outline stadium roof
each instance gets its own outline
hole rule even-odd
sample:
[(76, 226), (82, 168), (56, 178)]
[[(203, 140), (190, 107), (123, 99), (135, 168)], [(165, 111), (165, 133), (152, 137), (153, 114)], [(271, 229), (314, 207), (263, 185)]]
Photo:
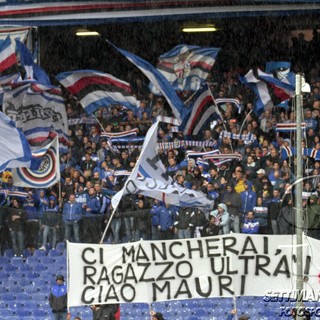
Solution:
[(0, 24), (5, 25), (23, 25), (42, 26), (94, 24), (135, 21), (143, 21), (163, 19), (176, 19), (219, 18), (250, 16), (277, 16), (300, 15), (304, 13), (314, 13), (320, 11), (320, 0), (306, 1), (289, 0), (285, 1), (275, 0), (271, 1), (265, 0), (182, 0), (130, 0), (122, 1), (116, 0), (110, 1), (106, 0), (94, 1), (78, 1), (30, 0), (0, 0)]

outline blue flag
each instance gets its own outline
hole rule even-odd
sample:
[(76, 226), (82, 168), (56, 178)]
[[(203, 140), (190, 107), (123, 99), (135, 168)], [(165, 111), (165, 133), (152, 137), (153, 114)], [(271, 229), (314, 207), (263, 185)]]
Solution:
[(26, 78), (28, 79), (32, 79), (36, 80), (40, 83), (46, 85), (50, 85), (51, 83), (49, 77), (43, 69), (38, 65), (34, 62), (32, 55), (28, 48), (21, 42), (18, 40), (16, 40), (16, 43), (18, 51), (20, 55), (21, 63), (23, 66), (26, 72)]
[(154, 86), (158, 87), (157, 88), (166, 99), (171, 108), (174, 115), (181, 123), (186, 113), (186, 109), (183, 101), (179, 98), (174, 89), (165, 77), (153, 66), (148, 62), (141, 58), (131, 53), (117, 47), (110, 42), (108, 43), (116, 49), (123, 55), (131, 62), (138, 67)]
[(255, 110), (254, 110), (257, 115), (261, 115), (266, 109), (272, 109), (274, 106), (270, 95), (268, 89), (267, 84), (255, 76), (253, 71), (252, 69), (248, 71), (248, 73), (243, 77), (239, 77), (240, 82), (243, 84), (247, 86), (254, 92), (255, 96), (255, 100), (254, 104), (255, 106)]

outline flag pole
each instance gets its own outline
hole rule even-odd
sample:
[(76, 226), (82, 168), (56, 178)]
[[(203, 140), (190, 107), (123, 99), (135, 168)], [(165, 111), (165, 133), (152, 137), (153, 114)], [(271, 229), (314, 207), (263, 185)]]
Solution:
[(93, 112), (92, 114), (94, 117), (96, 121), (99, 125), (102, 131), (105, 132), (105, 130), (102, 125), (98, 118), (97, 117)]
[[(219, 106), (216, 104), (215, 99), (210, 88), (208, 87), (210, 93), (212, 97), (214, 105), (215, 105), (216, 109), (218, 112), (218, 114), (222, 121), (223, 126), (225, 130), (226, 131), (228, 132), (226, 125), (224, 121), (224, 118), (221, 113), (219, 109)], [(232, 152), (234, 151), (233, 148), (231, 140), (230, 141), (230, 147)]]
[(112, 220), (115, 213), (116, 209), (113, 209), (113, 210), (108, 220), (107, 224), (105, 228), (102, 236), (100, 242), (100, 244), (102, 244), (108, 230), (110, 226)]
[(297, 312), (303, 308), (304, 304), (301, 298), (301, 292), (303, 289), (303, 266), (302, 262), (303, 258), (303, 246), (302, 248), (303, 241), (302, 237), (303, 233), (302, 228), (302, 216), (303, 212), (302, 197), (302, 153), (301, 149), (302, 135), (301, 129), (302, 113), (302, 82), (303, 80), (301, 75), (297, 73), (296, 78), (295, 96), (296, 108), (296, 147), (297, 151), (296, 172), (296, 214), (296, 250), (297, 260), (296, 283), (296, 287), (297, 297), (296, 301), (297, 313), (297, 320), (303, 319), (301, 312)]
[(244, 126), (248, 118), (251, 114), (253, 112), (254, 108), (252, 108), (248, 114), (246, 116), (241, 125), (240, 129), (239, 133), (240, 131), (240, 135), (242, 133), (243, 129)]

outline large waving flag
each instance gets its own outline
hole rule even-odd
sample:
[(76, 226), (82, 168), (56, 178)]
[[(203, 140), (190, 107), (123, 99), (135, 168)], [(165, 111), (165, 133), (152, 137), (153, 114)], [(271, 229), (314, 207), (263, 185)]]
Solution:
[(290, 83), (289, 79), (291, 79), (291, 76), (288, 80), (288, 78), (279, 79), (273, 76), (273, 74), (267, 73), (264, 72), (258, 69), (258, 74), (259, 78), (263, 80), (271, 86), (272, 92), (275, 97), (275, 98), (280, 100), (280, 102), (287, 100), (294, 96), (295, 91), (295, 87), (294, 83)]
[(61, 73), (56, 76), (57, 80), (78, 99), (85, 111), (89, 114), (91, 114), (99, 108), (119, 104), (133, 110), (137, 109), (137, 100), (132, 94), (132, 90), (130, 84), (111, 75), (93, 70), (80, 70)]
[(15, 124), (11, 119), (1, 112), (0, 113), (0, 172), (1, 172), (9, 168), (26, 167), (30, 167), (31, 163), (32, 155), (30, 147), (28, 142), (20, 129), (16, 128)]
[(205, 127), (209, 122), (215, 119), (222, 119), (218, 108), (216, 105), (210, 90), (206, 83), (196, 94), (193, 99), (189, 114), (185, 118), (180, 128), (185, 135), (197, 135), (201, 129)]
[(254, 92), (255, 96), (255, 112), (258, 116), (259, 115), (265, 111), (263, 110), (268, 110), (273, 108), (274, 106), (273, 102), (270, 95), (267, 84), (263, 81), (259, 79), (255, 76), (254, 72), (251, 68), (248, 72), (244, 77), (239, 77), (240, 82), (245, 85), (249, 87)]
[(186, 110), (184, 104), (181, 99), (180, 99), (171, 85), (161, 72), (154, 67), (148, 62), (141, 58), (131, 53), (117, 47), (110, 42), (108, 42), (122, 54), (139, 69), (160, 92), (166, 99), (166, 100), (170, 106), (175, 117), (176, 117), (181, 123), (186, 113)]
[(186, 45), (182, 44), (175, 47), (171, 50), (163, 54), (159, 57), (159, 61), (156, 68), (161, 72), (177, 91), (182, 90), (186, 90), (197, 91), (206, 80), (215, 62), (220, 49), (212, 47), (203, 47), (191, 45)]
[(157, 142), (157, 132), (159, 120), (152, 125), (148, 131), (138, 160), (131, 174), (125, 183), (124, 187), (116, 194), (112, 197), (112, 208), (116, 209), (122, 197), (127, 194), (140, 194), (163, 201), (169, 204), (179, 206), (199, 207), (212, 209), (213, 201), (208, 198), (207, 195), (201, 192), (185, 188), (177, 185), (167, 173), (165, 168), (156, 150)]
[(17, 168), (12, 170), (13, 178), (13, 184), (20, 187), (43, 188), (47, 188), (53, 185), (60, 180), (59, 150), (58, 138), (56, 137), (47, 145), (45, 147), (33, 152), (33, 157), (37, 157), (41, 160), (39, 168), (37, 170), (33, 170), (28, 168)]
[(33, 83), (24, 83), (4, 91), (3, 100), (3, 110), (5, 114), (9, 116), (12, 120), (16, 122), (16, 126), (21, 129), (29, 142), (33, 146), (39, 146), (49, 138), (51, 138), (55, 136), (54, 132), (58, 134), (59, 140), (63, 145), (67, 145), (68, 135), (68, 124), (64, 100), (61, 94), (60, 88)]
[(7, 38), (1, 43), (0, 48), (0, 72), (2, 73), (5, 71), (9, 71), (13, 67), (17, 65), (17, 59), (14, 47), (13, 46), (11, 40), (9, 36), (7, 36)]
[(24, 68), (26, 72), (26, 79), (32, 79), (37, 80), (40, 84), (50, 85), (50, 81), (49, 77), (46, 73), (39, 65), (34, 62), (32, 55), (28, 48), (21, 42), (18, 40), (16, 40), (16, 46), (18, 51), (20, 55), (21, 63)]

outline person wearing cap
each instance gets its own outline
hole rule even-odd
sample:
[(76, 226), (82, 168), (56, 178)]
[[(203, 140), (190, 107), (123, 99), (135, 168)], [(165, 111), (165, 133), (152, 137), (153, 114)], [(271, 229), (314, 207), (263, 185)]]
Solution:
[(258, 177), (262, 178), (265, 174), (266, 176), (266, 171), (264, 169), (260, 169), (257, 171), (257, 175), (261, 175)]
[(54, 320), (65, 320), (67, 316), (67, 289), (66, 285), (64, 281), (64, 276), (62, 275), (57, 275), (56, 280), (56, 284), (52, 287), (51, 292), (49, 296), (49, 303), (52, 310)]

